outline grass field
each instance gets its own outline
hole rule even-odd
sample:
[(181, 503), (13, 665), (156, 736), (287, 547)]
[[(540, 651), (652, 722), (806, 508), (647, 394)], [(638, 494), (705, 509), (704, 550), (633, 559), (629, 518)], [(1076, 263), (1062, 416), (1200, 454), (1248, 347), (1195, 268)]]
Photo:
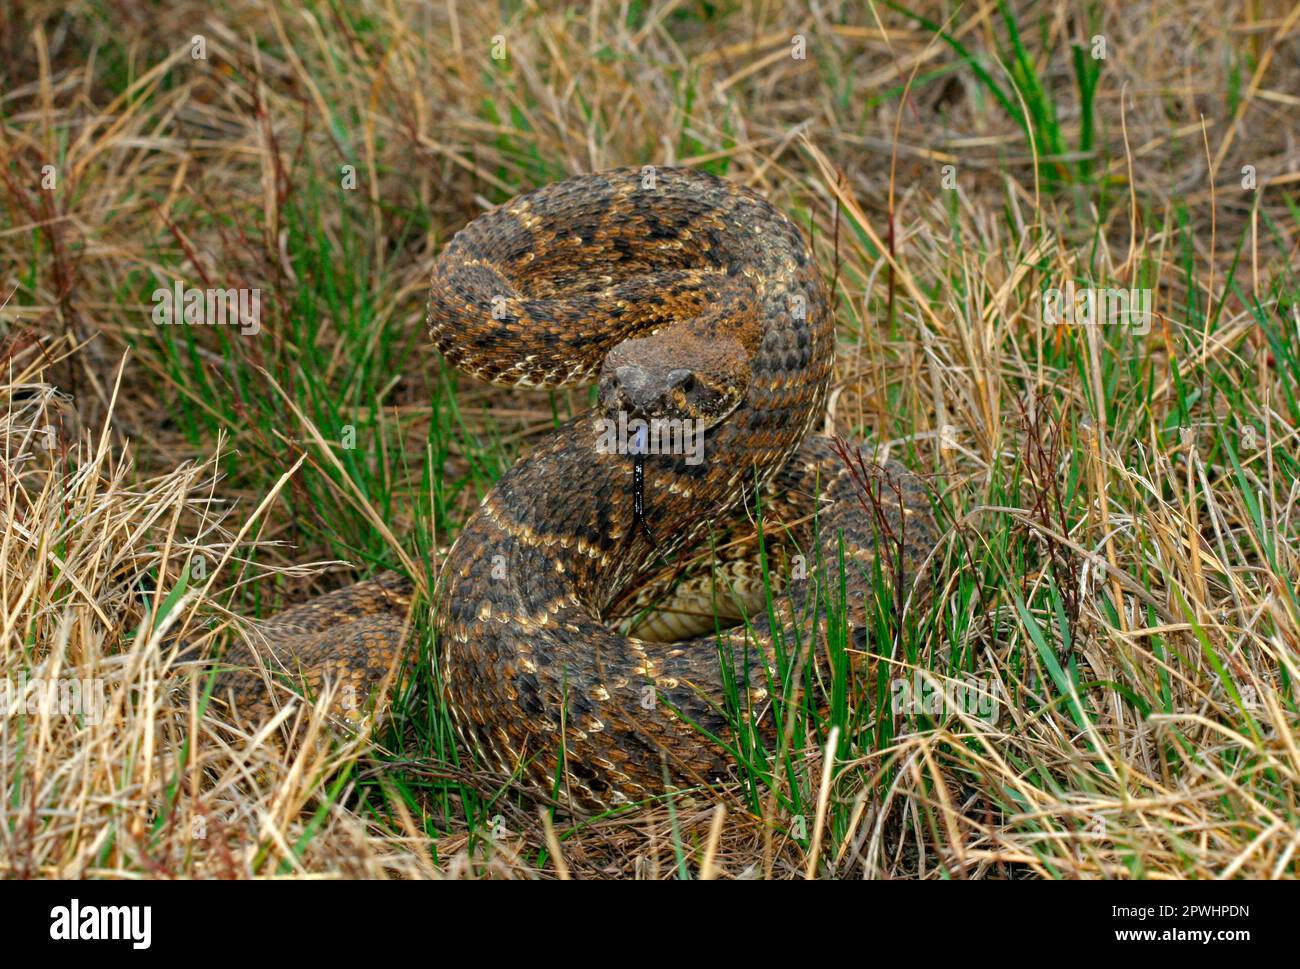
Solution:
[[(263, 876), (1121, 878), (1294, 877), (1300, 860), (1300, 6), (1281, 0), (1136, 5), (1113, 2), (606, 2), (597, 4), (417, 2), (22, 2), (0, 24), (0, 521), (0, 663), (10, 709), (0, 724), (0, 873), (13, 877)], [(394, 567), (430, 588), (443, 552), (492, 482), (552, 426), (590, 404), (588, 392), (512, 393), (460, 378), (429, 349), (422, 324), (429, 265), (449, 236), (485, 208), (565, 175), (626, 164), (690, 164), (757, 188), (803, 227), (833, 288), (840, 336), (832, 421), (927, 476), (944, 533), (928, 572), (934, 595), (878, 617), (874, 650), (838, 671), (829, 706), (800, 708), (788, 751), (746, 759), (734, 785), (580, 820), (523, 795), (459, 747), (438, 693), (426, 605), (414, 616), (419, 668), (372, 730), (333, 731), (320, 704), (296, 703), (256, 731), (209, 710), (206, 679), (175, 669), (175, 634), (227, 637), (229, 625)], [(260, 327), (156, 325), (154, 291), (182, 286), (260, 291)], [(1073, 291), (1132, 294), (1130, 313), (1112, 326), (1062, 318)], [(38, 696), (82, 686), (82, 714)], [(963, 709), (957, 687), (996, 702)]]

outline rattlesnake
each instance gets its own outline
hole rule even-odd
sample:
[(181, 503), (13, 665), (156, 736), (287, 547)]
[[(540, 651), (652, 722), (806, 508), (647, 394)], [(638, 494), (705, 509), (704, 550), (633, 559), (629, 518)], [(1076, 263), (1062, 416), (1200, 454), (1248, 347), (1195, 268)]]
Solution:
[[(428, 315), (433, 342), (450, 364), (469, 376), (503, 385), (552, 388), (599, 384), (599, 406), (554, 430), (497, 482), (465, 525), (442, 566), (434, 594), (434, 623), (447, 701), (462, 737), (487, 765), (580, 807), (607, 807), (653, 795), (665, 786), (711, 782), (727, 776), (735, 717), (751, 718), (771, 738), (773, 694), (793, 690), (798, 665), (786, 660), (806, 647), (817, 616), (824, 637), (827, 609), (812, 592), (818, 571), (838, 590), (840, 554), (846, 564), (851, 616), (862, 631), (863, 565), (888, 548), (884, 572), (909, 583), (936, 538), (928, 500), (918, 478), (894, 463), (864, 465), (879, 485), (874, 503), (864, 500), (840, 454), (809, 429), (823, 418), (836, 347), (826, 286), (797, 227), (749, 188), (695, 170), (661, 167), (576, 176), (523, 195), (475, 219), (449, 242), (434, 265)], [(301, 674), (314, 691), (340, 684), (368, 691), (392, 672), (401, 655), (412, 583), (389, 573), (290, 609), (229, 651), (216, 690), (254, 713), (267, 702), (265, 679), (245, 669), (254, 659)], [(748, 589), (749, 622), (719, 632), (708, 617), (694, 640), (663, 643), (611, 629), (611, 613), (640, 601), (626, 590), (713, 535), (753, 533), (756, 507), (781, 547), (803, 556), (807, 577), (773, 555), (769, 583), (784, 589), (769, 603)], [(700, 422), (703, 447), (698, 453), (632, 454), (604, 442), (620, 411), (625, 426), (651, 418)], [(633, 430), (630, 451), (646, 450), (646, 438)]]

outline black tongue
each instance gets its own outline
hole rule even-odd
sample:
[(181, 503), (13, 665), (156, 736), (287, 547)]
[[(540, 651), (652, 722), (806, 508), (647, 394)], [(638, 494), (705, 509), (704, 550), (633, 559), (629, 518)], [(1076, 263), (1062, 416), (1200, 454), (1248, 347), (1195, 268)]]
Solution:
[(658, 550), (658, 545), (649, 527), (645, 512), (645, 487), (644, 468), (646, 455), (643, 450), (634, 452), (633, 473), (633, 499), (634, 521), (654, 549)]

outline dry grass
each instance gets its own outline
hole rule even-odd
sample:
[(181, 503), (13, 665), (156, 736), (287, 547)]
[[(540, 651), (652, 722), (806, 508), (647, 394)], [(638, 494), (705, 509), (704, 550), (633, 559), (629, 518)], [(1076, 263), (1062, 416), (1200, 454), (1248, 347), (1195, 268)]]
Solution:
[[(1019, 48), (998, 3), (907, 5), (946, 36), (884, 4), (675, 3), (505, 6), (435, 3), (109, 5), (20, 3), (0, 26), (0, 225), (2, 677), (102, 684), (102, 717), (71, 717), (44, 706), (0, 720), (0, 871), (16, 876), (623, 876), (1128, 877), (1295, 876), (1299, 842), (1300, 448), (1300, 148), (1300, 8), (1283, 3), (1163, 5), (1015, 3)], [(430, 581), (438, 556), (490, 480), (586, 395), (511, 394), (452, 381), (421, 343), (425, 272), (441, 243), (485, 206), (572, 172), (646, 162), (702, 165), (759, 188), (807, 228), (837, 293), (842, 339), (833, 423), (880, 443), (931, 477), (948, 532), (934, 562), (935, 603), (917, 607), (854, 683), (851, 750), (825, 785), (814, 724), (806, 763), (756, 798), (745, 786), (584, 823), (549, 814), (457, 755), (431, 680), (397, 703), (395, 721), (358, 736), (333, 732), (319, 708), (299, 702), (253, 736), (206, 711), (205, 680), (176, 669), (170, 633), (273, 608), (389, 565)], [(262, 289), (262, 332), (153, 325), (150, 293), (173, 282)], [(1064, 280), (1153, 291), (1153, 329), (1045, 326), (1038, 294)], [(890, 683), (915, 672), (954, 684), (964, 675), (998, 683), (999, 717), (891, 714)], [(1091, 60), (1092, 36), (1105, 36), (1107, 59)]]

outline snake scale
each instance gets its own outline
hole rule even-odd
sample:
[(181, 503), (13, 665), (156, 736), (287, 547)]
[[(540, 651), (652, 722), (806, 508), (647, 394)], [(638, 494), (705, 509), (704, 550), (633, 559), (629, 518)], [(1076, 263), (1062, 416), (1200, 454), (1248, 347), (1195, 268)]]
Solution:
[[(844, 556), (855, 623), (862, 625), (863, 566), (888, 546), (888, 572), (912, 582), (936, 538), (929, 502), (919, 479), (895, 463), (866, 464), (882, 485), (879, 502), (866, 502), (828, 439), (808, 433), (824, 417), (836, 344), (827, 287), (798, 228), (749, 188), (693, 169), (661, 167), (574, 176), (516, 198), (474, 219), (447, 244), (433, 267), (428, 319), (433, 342), (452, 367), (497, 385), (539, 388), (598, 386), (598, 406), (552, 431), (501, 477), (471, 516), (442, 564), (433, 599), (434, 626), (447, 700), (462, 738), (484, 762), (534, 790), (585, 808), (606, 808), (652, 796), (666, 787), (725, 780), (737, 712), (773, 736), (772, 693), (791, 688), (791, 665), (782, 661), (777, 644), (807, 643), (812, 622), (827, 623), (813, 581)], [(413, 585), (404, 577), (387, 574), (288, 609), (227, 651), (217, 687), (243, 711), (262, 712), (270, 701), (262, 667), (297, 673), (310, 691), (341, 684), (368, 692), (392, 673), (402, 656)], [(751, 534), (746, 553), (756, 554), (755, 506), (773, 539), (815, 565), (801, 572), (772, 564), (772, 606), (748, 590), (748, 622), (719, 630), (708, 613), (691, 640), (667, 642), (617, 632), (609, 614), (616, 600), (713, 535)], [(690, 421), (703, 447), (651, 449), (638, 431), (627, 448), (603, 446), (603, 434), (619, 416), (634, 429), (638, 420)]]

